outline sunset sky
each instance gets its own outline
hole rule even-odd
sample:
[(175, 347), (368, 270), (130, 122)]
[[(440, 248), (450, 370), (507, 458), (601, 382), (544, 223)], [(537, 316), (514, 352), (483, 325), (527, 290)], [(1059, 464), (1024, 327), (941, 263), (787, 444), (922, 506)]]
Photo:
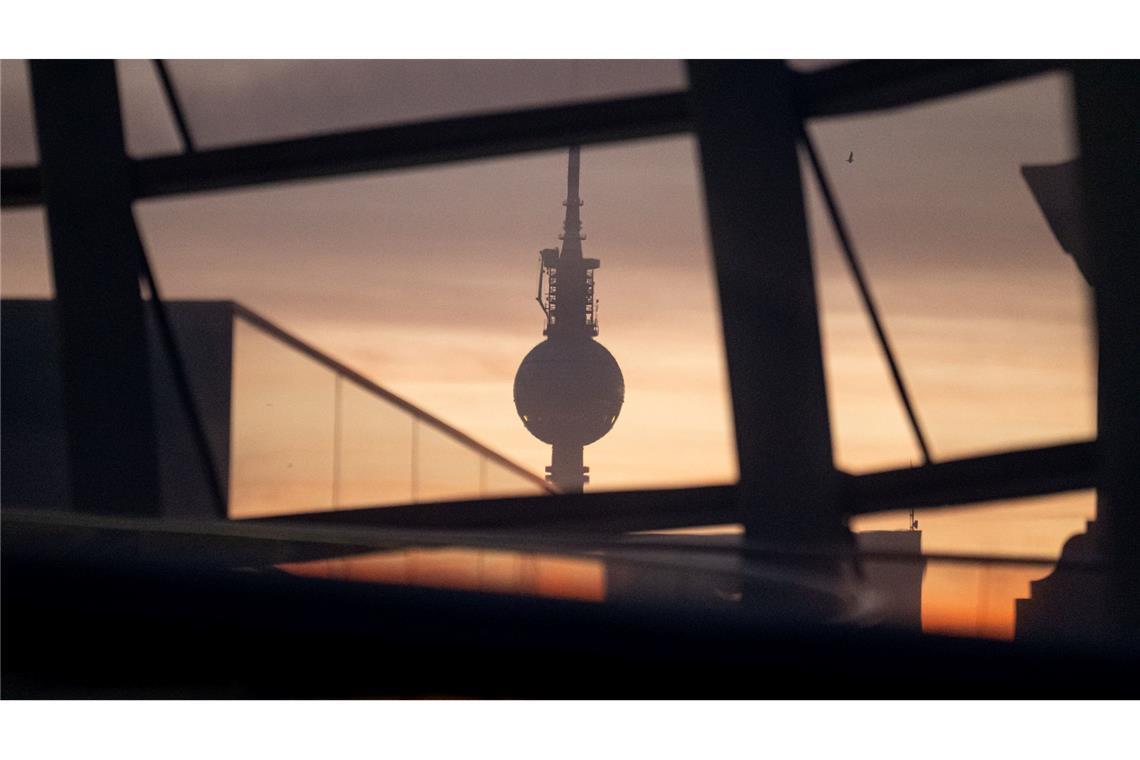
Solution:
[[(565, 151), (138, 203), (135, 213), (167, 298), (226, 298), (240, 303), (537, 473), (549, 462), (549, 449), (526, 432), (512, 408), (511, 385), (519, 361), (541, 337), (542, 315), (534, 301), (538, 249), (558, 245), (565, 190)], [(936, 459), (1092, 437), (1095, 429), (1094, 358), (1090, 347), (1086, 289), (1073, 262), (1060, 250), (1018, 172), (1021, 164), (1061, 162), (1075, 156), (1065, 76), (1048, 75), (917, 108), (817, 122), (811, 128), (877, 298)], [(594, 490), (732, 482), (737, 473), (723, 352), (695, 141), (679, 137), (584, 147), (581, 180), (586, 255), (603, 261), (597, 277), (602, 342), (616, 356), (626, 377), (626, 403), (612, 433), (585, 451)], [(684, 69), (677, 61), (563, 62), (173, 62), (170, 66), (200, 147), (490, 109), (684, 87)], [(853, 472), (906, 465), (919, 457), (812, 183), (806, 189), (820, 295), (827, 378), (837, 464)], [(1049, 557), (1094, 514), (1090, 492), (1036, 500), (1033, 506), (990, 505), (979, 512), (919, 515), (926, 550), (1006, 552)], [(51, 289), (40, 209), (3, 212), (1, 288), (4, 296), (47, 296)], [(147, 62), (121, 64), (128, 144), (135, 156), (179, 149)], [(35, 161), (22, 63), (3, 62), (2, 158), (5, 165)], [(906, 516), (887, 515), (860, 522), (867, 527), (905, 528)], [(932, 567), (930, 583), (977, 588), (977, 578), (940, 577)], [(993, 582), (1007, 595), (1044, 571)]]

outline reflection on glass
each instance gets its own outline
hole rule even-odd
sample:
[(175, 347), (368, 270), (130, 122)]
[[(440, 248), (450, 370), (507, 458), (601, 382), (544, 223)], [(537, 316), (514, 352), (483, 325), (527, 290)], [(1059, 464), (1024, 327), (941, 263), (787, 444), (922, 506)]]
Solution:
[[(1076, 492), (950, 508), (917, 510), (916, 515), (922, 535), (922, 551), (933, 554), (959, 554), (1030, 558), (1058, 556), (1066, 540), (1085, 529), (1086, 523), (1096, 517), (1095, 492), (1088, 490)], [(851, 521), (852, 528), (858, 531), (874, 530), (891, 531), (905, 530), (909, 524), (909, 514), (904, 511), (860, 516)]]
[(839, 59), (790, 59), (785, 62), (791, 69), (800, 73), (809, 73), (816, 72), (832, 68), (848, 63), (850, 61)]
[[(1054, 559), (1060, 557), (1068, 539), (1083, 533), (1095, 516), (1095, 494), (1092, 490), (984, 504), (917, 512), (923, 553), (955, 555)], [(929, 561), (922, 586), (922, 622), (925, 631), (1003, 638), (1013, 638), (1015, 625), (1015, 599), (1029, 597), (1030, 581), (1041, 579), (1055, 567), (1049, 562), (1038, 564), (957, 563)], [(857, 517), (851, 527), (857, 531), (903, 531), (910, 521), (908, 513), (886, 513)]]
[(412, 502), (413, 463), (412, 452), (413, 416), (383, 398), (369, 392), (350, 380), (339, 378), (339, 432), (336, 501), (336, 507), (375, 506)]
[(427, 422), (420, 420), (416, 422), (416, 451), (414, 500), (418, 502), (444, 501), (478, 497), (480, 493), (481, 471), (481, 456)]
[(1017, 600), (1030, 597), (1031, 582), (1047, 576), (1054, 567), (1049, 564), (1006, 565), (995, 563), (956, 563), (932, 562), (928, 565), (923, 608), (923, 632), (1013, 640), (1017, 627), (1016, 610)]
[[(910, 517), (906, 511), (859, 516), (850, 521), (860, 551), (864, 553), (864, 578), (875, 592), (886, 594), (886, 608), (906, 613), (915, 604), (915, 583), (920, 581), (921, 630), (933, 633), (1008, 639), (1033, 635), (1035, 630), (1052, 630), (1073, 622), (1065, 610), (1074, 610), (1074, 598), (1087, 607), (1100, 587), (1094, 574), (1062, 566), (1053, 580), (1043, 581), (1055, 571), (1057, 558), (1069, 564), (1094, 559), (1087, 550), (1090, 529), (1096, 532), (1094, 490), (932, 510), (917, 510), (920, 531), (909, 531)], [(743, 540), (743, 526), (737, 524), (651, 532), (656, 535), (694, 540)], [(962, 557), (1000, 557), (1024, 560), (1016, 563), (988, 562), (983, 559), (953, 562), (937, 559), (936, 555), (956, 555)]]
[(597, 559), (495, 550), (445, 548), (441, 549), (415, 549), (376, 553), (358, 556), (278, 565), (279, 569), (296, 575), (351, 581), (408, 585), (599, 602), (606, 598), (606, 570), (603, 562)]
[(314, 360), (239, 318), (235, 319), (231, 435), (231, 469), (229, 510), (231, 517), (249, 517), (307, 511), (331, 507), (334, 502), (334, 459), (335, 373)]
[[(714, 598), (700, 583), (710, 572), (706, 565), (689, 574), (695, 579), (688, 589), (668, 564), (658, 567), (637, 562), (624, 570), (621, 561), (613, 568), (607, 559), (467, 548), (406, 549), (339, 558), (278, 565), (280, 569), (298, 575), (343, 580), (598, 601), (641, 597), (664, 585), (673, 584), (663, 598)], [(915, 565), (916, 559), (927, 565), (922, 590), (921, 628), (925, 633), (1001, 639), (1030, 638), (1058, 626), (1050, 617), (1064, 616), (1065, 608), (1039, 604), (1040, 584), (1032, 583), (1048, 576), (1055, 566), (1049, 563), (1010, 564), (981, 561), (956, 562), (903, 558), (897, 560), (875, 559), (881, 578), (869, 580), (875, 594), (901, 594), (909, 605), (914, 579), (924, 575)], [(1095, 592), (1099, 578), (1095, 571), (1072, 570), (1073, 583)], [(899, 621), (889, 617), (896, 600), (887, 598), (888, 618), (878, 621), (896, 627), (910, 614), (903, 610)], [(733, 567), (725, 576), (735, 578), (739, 568)], [(886, 575), (896, 575), (902, 582), (891, 582)]]

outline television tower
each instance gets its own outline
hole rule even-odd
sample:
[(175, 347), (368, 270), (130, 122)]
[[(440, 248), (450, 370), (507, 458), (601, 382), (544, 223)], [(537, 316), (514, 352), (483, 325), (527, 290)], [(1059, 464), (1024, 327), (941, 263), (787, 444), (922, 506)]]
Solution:
[(545, 315), (544, 339), (527, 354), (518, 368), (514, 384), (514, 405), (523, 423), (534, 436), (552, 446), (552, 464), (546, 468), (548, 480), (565, 493), (580, 493), (589, 479), (583, 453), (583, 447), (600, 439), (613, 427), (624, 400), (624, 379), (616, 360), (606, 348), (594, 340), (598, 333), (597, 304), (594, 288), (594, 271), (600, 267), (599, 259), (583, 258), (579, 189), (580, 147), (570, 146), (566, 206), (561, 248), (541, 249), (537, 300)]

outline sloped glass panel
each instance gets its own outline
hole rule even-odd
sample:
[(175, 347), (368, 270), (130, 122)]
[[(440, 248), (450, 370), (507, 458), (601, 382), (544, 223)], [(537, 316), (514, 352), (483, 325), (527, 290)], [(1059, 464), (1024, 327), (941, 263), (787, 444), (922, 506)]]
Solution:
[(335, 373), (315, 360), (238, 317), (234, 324), (234, 349), (231, 419), (231, 465), (229, 509), (230, 517), (241, 518), (329, 509), (334, 503), (334, 471)]
[(442, 501), (478, 498), (480, 493), (481, 455), (429, 423), (419, 419), (416, 424), (414, 500), (418, 502)]
[(545, 492), (543, 488), (531, 478), (525, 477), (514, 470), (508, 468), (489, 458), (485, 458), (483, 468), (483, 478), (481, 495), (488, 498), (511, 496), (538, 495)]
[(413, 418), (411, 414), (379, 396), (364, 389), (351, 380), (340, 378), (340, 412), (336, 499), (336, 507), (373, 506), (407, 503), (412, 501), (413, 462), (412, 457)]

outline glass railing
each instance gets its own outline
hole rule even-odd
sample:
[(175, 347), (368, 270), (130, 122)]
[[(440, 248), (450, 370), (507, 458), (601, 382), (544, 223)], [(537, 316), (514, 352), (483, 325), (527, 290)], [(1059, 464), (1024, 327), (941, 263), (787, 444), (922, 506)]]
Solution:
[(304, 346), (239, 308), (234, 319), (230, 448), (229, 517), (242, 518), (425, 502), (544, 494), (550, 490), (543, 481), (437, 420)]

